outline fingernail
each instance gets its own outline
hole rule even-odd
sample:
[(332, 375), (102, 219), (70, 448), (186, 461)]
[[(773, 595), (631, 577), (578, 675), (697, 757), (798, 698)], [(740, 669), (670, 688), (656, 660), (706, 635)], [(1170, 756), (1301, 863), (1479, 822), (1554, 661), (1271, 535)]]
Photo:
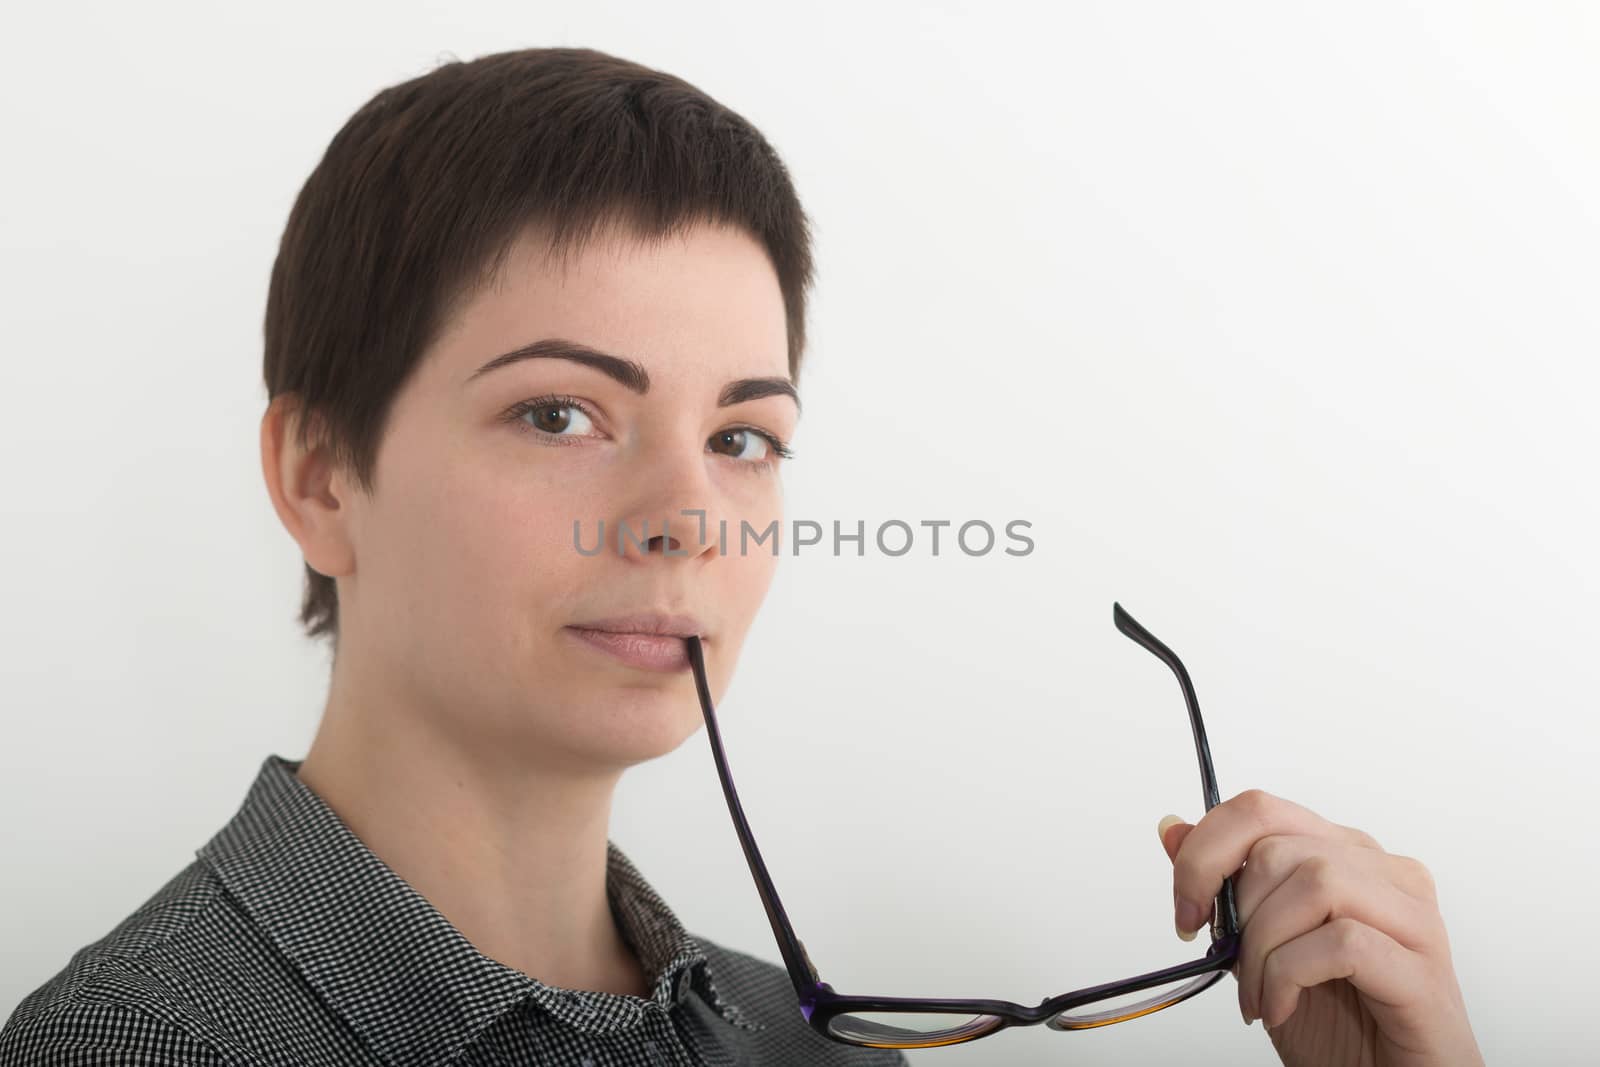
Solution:
[(1197, 936), (1198, 930), (1204, 924), (1206, 916), (1205, 909), (1191, 901), (1180, 897), (1177, 902), (1176, 925), (1179, 935), (1184, 941), (1191, 941)]
[(1174, 825), (1180, 824), (1186, 821), (1177, 815), (1170, 814), (1163, 817), (1158, 824), (1158, 839), (1165, 848), (1165, 833)]

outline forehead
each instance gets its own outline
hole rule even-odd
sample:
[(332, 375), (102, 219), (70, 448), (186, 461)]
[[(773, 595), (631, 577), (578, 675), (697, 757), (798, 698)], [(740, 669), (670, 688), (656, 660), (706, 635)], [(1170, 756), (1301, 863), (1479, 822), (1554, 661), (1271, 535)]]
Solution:
[(464, 364), (547, 337), (559, 337), (627, 355), (643, 364), (670, 364), (675, 368), (787, 376), (787, 328), (782, 295), (775, 270), (758, 240), (740, 228), (698, 222), (677, 233), (647, 238), (615, 225), (602, 226), (586, 241), (555, 254), (543, 228), (528, 226), (510, 246), (499, 269), (466, 298), (453, 318), (440, 354), (457, 377), (472, 370)]

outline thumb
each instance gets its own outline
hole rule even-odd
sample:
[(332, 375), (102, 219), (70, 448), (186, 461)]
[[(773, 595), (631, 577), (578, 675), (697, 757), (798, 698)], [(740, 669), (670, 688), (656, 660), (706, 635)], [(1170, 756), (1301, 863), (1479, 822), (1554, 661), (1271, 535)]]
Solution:
[(1170, 860), (1175, 860), (1176, 855), (1184, 840), (1194, 827), (1176, 815), (1167, 815), (1158, 822), (1158, 836)]

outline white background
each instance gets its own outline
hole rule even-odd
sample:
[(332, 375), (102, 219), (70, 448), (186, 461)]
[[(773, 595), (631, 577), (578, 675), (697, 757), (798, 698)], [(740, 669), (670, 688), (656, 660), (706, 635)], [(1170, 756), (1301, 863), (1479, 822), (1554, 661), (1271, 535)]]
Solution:
[[(5, 588), (0, 805), (0, 1014), (159, 888), (233, 814), (266, 753), (303, 756), (324, 697), (326, 654), (297, 633), (301, 557), (271, 509), (259, 470), (261, 324), (269, 270), (292, 198), (340, 124), (375, 91), (450, 59), (533, 45), (592, 45), (683, 76), (755, 122), (786, 158), (816, 229), (819, 270), (788, 514), (869, 529), (866, 556), (786, 558), (721, 711), (735, 781), (785, 902), (823, 976), (843, 992), (1039, 999), (1191, 958), (1171, 930), (1170, 867), (1153, 830), (1167, 811), (1198, 819), (1202, 802), (1179, 688), (1166, 668), (1112, 627), (1116, 599), (1188, 663), (1207, 720), (1223, 797), (1257, 786), (1368, 832), (1434, 871), (1467, 1003), (1489, 1062), (1562, 1065), (1590, 1057), (1597, 868), (1591, 796), (1596, 764), (1597, 347), (1600, 328), (1600, 7), (1582, 3), (895, 5), (517, 3), (34, 6), (11, 18), (0, 92), (7, 143), (0, 181)], [(778, 954), (733, 832), (704, 735), (624, 778), (612, 833), (695, 932), (775, 961)], [(1192, 1002), (1133, 1023), (1066, 1035), (1035, 1027), (910, 1057), (924, 1064), (1275, 1064), (1266, 1035), (1241, 1023), (1230, 979)], [(869, 532), (887, 519), (1030, 520), (1032, 555), (880, 554)]]

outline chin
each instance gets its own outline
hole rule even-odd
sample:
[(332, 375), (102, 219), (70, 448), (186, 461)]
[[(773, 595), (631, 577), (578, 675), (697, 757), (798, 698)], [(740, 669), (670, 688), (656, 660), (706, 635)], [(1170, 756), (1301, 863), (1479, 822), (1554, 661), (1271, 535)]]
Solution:
[(703, 715), (698, 705), (691, 682), (682, 692), (657, 689), (618, 689), (588, 716), (585, 746), (597, 752), (603, 751), (615, 762), (633, 764), (661, 757), (679, 748), (704, 725)]

